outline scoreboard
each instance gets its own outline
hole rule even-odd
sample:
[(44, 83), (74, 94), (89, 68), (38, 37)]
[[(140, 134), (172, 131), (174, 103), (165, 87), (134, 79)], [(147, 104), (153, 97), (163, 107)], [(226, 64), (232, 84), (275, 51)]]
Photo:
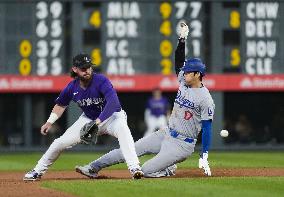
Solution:
[[(283, 26), (284, 24), (283, 18), (284, 10), (284, 3), (279, 1), (240, 1), (238, 2), (232, 2), (212, 3), (213, 7), (212, 8), (213, 12), (222, 13), (218, 15), (223, 17), (220, 21), (213, 20), (213, 25), (216, 29), (211, 29), (211, 33), (216, 32), (213, 36), (213, 46), (217, 47), (217, 53), (213, 51), (215, 57), (223, 57), (224, 61), (215, 59), (220, 66), (215, 71), (223, 70), (223, 72), (235, 72), (253, 75), (265, 75), (279, 73), (283, 73), (284, 69), (283, 64), (283, 46), (284, 39), (280, 37), (284, 30)], [(218, 40), (220, 41), (218, 46)]]
[[(249, 74), (269, 74), (283, 72), (284, 68), (283, 67), (283, 38), (281, 38), (281, 32), (283, 32), (283, 19), (284, 21), (283, 3), (275, 2), (246, 2), (241, 7), (241, 11), (242, 15), (244, 15), (243, 19), (242, 38), (241, 38), (243, 45), (242, 49), (242, 53), (244, 60), (242, 63), (245, 71)], [(282, 52), (282, 58), (281, 55), (281, 50)]]
[(145, 0), (135, 1), (90, 1), (84, 0), (80, 1), (70, 0), (59, 1), (13, 0), (0, 0), (0, 74), (28, 76), (32, 75), (45, 76), (55, 76), (68, 74), (71, 66), (72, 56), (81, 52), (89, 53), (94, 64), (103, 72), (110, 75), (156, 74), (169, 75), (174, 73), (174, 51), (177, 44), (177, 32), (180, 22), (184, 21), (190, 26), (190, 33), (186, 48), (186, 57), (199, 57), (205, 62), (209, 73), (237, 73), (253, 75), (266, 75), (284, 72), (284, 38), (280, 35), (284, 35), (284, 2), (279, 0), (263, 1), (250, 1), (246, 0), (240, 1), (231, 0), (205, 1), (149, 1)]
[(66, 35), (65, 28), (66, 30), (65, 22), (64, 5), (57, 1), (49, 3), (41, 1), (41, 2), (26, 3), (12, 2), (0, 3), (0, 19), (1, 23), (0, 38), (1, 42), (0, 55), (1, 74), (13, 74), (28, 75), (32, 74), (39, 75), (58, 75), (64, 73), (65, 57), (65, 48), (66, 44), (64, 41)]
[(203, 57), (202, 39), (203, 33), (202, 25), (203, 19), (203, 8), (201, 2), (179, 2), (171, 3), (165, 2), (153, 3), (145, 2), (141, 3), (140, 2), (110, 2), (102, 6), (102, 18), (105, 24), (102, 30), (103, 34), (102, 38), (104, 55), (103, 58), (105, 60), (104, 64), (106, 68), (106, 72), (110, 74), (131, 74), (147, 72), (154, 73), (171, 74), (173, 70), (173, 54), (175, 46), (177, 42), (177, 36), (176, 32), (180, 22), (186, 20), (192, 26), (191, 39), (189, 39), (189, 49), (190, 53), (197, 57)]
[(0, 3), (0, 24), (1, 22), (0, 39), (1, 43), (0, 48), (0, 56), (1, 74), (13, 74), (28, 75), (33, 74), (42, 76), (43, 75), (59, 75), (65, 72), (65, 55), (66, 45), (65, 41), (66, 33), (64, 6), (61, 2), (56, 1), (48, 3), (44, 2), (23, 3), (19, 2), (12, 2)]

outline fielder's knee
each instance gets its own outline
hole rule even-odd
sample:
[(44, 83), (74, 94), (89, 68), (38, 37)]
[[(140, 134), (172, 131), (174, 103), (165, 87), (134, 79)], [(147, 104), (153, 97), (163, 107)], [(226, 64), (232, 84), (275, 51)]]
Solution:
[(127, 138), (126, 136), (132, 135), (131, 134), (131, 133), (127, 125), (117, 125), (116, 129), (114, 135), (115, 133), (115, 137), (120, 138), (118, 137)]
[(55, 139), (51, 145), (54, 149), (61, 150), (63, 150), (67, 148), (69, 146), (67, 144), (63, 142), (64, 141), (59, 138), (58, 138), (56, 139)]

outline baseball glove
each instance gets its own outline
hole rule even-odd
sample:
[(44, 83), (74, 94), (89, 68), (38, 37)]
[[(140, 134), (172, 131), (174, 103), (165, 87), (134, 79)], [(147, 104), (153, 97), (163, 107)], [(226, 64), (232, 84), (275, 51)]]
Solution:
[(189, 28), (185, 22), (181, 22), (179, 27), (178, 30), (178, 34), (180, 39), (184, 39), (186, 40), (188, 36), (189, 32)]
[(98, 126), (95, 121), (90, 121), (92, 122), (87, 123), (81, 128), (80, 132), (80, 136), (81, 142), (82, 144), (86, 144), (88, 145), (92, 143), (93, 144), (95, 144), (97, 141)]
[(208, 158), (208, 153), (202, 153), (204, 154), (200, 155), (199, 162), (199, 167), (201, 170), (202, 168), (204, 173), (206, 176), (210, 176), (212, 175), (211, 172), (209, 165)]

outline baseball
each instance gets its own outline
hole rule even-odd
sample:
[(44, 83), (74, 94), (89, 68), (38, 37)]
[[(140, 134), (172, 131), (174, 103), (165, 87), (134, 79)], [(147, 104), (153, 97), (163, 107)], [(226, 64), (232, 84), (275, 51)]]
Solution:
[(228, 130), (221, 130), (220, 133), (221, 136), (224, 137), (228, 137), (229, 133)]

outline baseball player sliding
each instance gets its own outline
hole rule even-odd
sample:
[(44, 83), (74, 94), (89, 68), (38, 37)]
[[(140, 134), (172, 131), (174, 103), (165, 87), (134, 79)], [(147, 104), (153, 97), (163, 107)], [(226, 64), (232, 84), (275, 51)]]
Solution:
[[(208, 153), (211, 137), (211, 127), (215, 106), (212, 98), (207, 88), (202, 83), (202, 79), (205, 74), (205, 66), (200, 59), (194, 58), (185, 59), (185, 42), (189, 32), (188, 27), (185, 23), (181, 23), (181, 27), (179, 40), (177, 48), (175, 52), (175, 68), (179, 83), (179, 88), (174, 102), (174, 106), (169, 120), (169, 124), (167, 128), (160, 130), (142, 138), (135, 143), (136, 152), (138, 156), (153, 153), (157, 155), (145, 162), (142, 168), (145, 177), (157, 177), (170, 176), (175, 174), (176, 167), (176, 163), (181, 162), (188, 158), (193, 152), (199, 132), (202, 130), (202, 153), (199, 162), (199, 167), (202, 168), (207, 176), (211, 176), (211, 173), (208, 161)], [(123, 157), (123, 153), (122, 149), (116, 149), (104, 155), (98, 159), (84, 166), (77, 166), (76, 169), (80, 169), (80, 172), (86, 176), (94, 178), (102, 168), (125, 161)]]
[(83, 112), (79, 118), (72, 126), (68, 128), (64, 134), (53, 142), (45, 153), (38, 162), (34, 169), (29, 172), (24, 176), (23, 180), (27, 181), (34, 180), (39, 180), (48, 169), (56, 160), (62, 151), (79, 143), (90, 143), (93, 136), (104, 134), (108, 134), (118, 138), (121, 152), (134, 179), (140, 179), (143, 175), (135, 150), (134, 143), (131, 133), (127, 124), (127, 118), (126, 114), (122, 109), (117, 94), (109, 80), (104, 75), (93, 73), (91, 60), (89, 56), (85, 54), (79, 54), (73, 58), (73, 65), (71, 75), (75, 79), (68, 84), (61, 92), (59, 96), (55, 101), (56, 103), (47, 121), (41, 128), (41, 134), (46, 135), (52, 126), (52, 125), (63, 113), (71, 101), (76, 102)]

